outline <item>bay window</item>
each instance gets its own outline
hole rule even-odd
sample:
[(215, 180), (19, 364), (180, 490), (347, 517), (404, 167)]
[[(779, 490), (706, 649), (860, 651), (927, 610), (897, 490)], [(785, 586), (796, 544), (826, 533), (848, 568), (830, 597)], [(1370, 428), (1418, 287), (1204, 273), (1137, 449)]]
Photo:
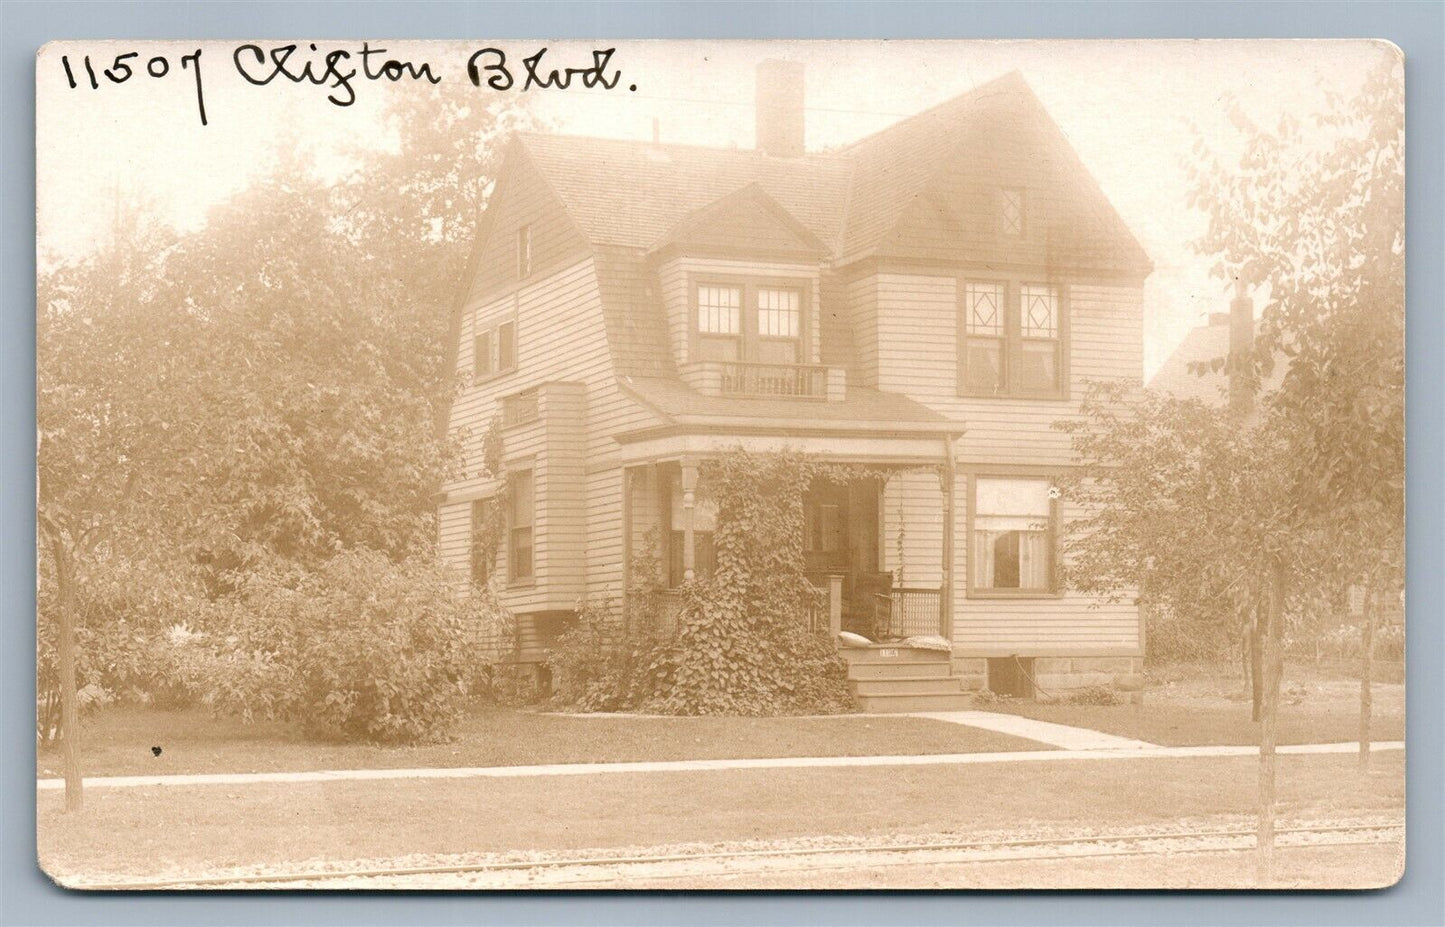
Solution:
[(1048, 479), (976, 477), (971, 480), (968, 545), (969, 576), (968, 587), (969, 594), (1053, 594), (1055, 590), (1055, 544), (1057, 517), (1057, 491)]

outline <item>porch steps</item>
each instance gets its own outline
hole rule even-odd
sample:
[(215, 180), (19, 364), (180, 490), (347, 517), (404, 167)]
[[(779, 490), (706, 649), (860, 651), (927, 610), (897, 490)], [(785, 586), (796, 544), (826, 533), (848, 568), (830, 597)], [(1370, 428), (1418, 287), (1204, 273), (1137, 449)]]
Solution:
[(845, 648), (840, 652), (849, 665), (849, 685), (861, 710), (871, 712), (902, 712), (963, 710), (972, 706), (972, 696), (963, 689), (962, 681), (951, 674), (951, 655), (940, 651), (905, 647), (875, 646), (864, 648)]

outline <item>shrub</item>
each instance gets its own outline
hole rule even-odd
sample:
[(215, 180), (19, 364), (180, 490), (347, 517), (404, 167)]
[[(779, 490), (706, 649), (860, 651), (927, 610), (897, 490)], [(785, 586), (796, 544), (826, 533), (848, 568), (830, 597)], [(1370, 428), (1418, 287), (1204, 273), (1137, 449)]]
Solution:
[(258, 574), (248, 579), (234, 608), (235, 632), (215, 654), (207, 700), (218, 710), (250, 719), (260, 717), (298, 720), (304, 733), (317, 739), (405, 743), (445, 740), (465, 703), (482, 683), (487, 667), (486, 648), (507, 616), (485, 591), (461, 596), (439, 565), (422, 560), (394, 563), (381, 554), (358, 551), (337, 554), (316, 573)]
[(1074, 705), (1118, 705), (1123, 701), (1118, 693), (1108, 686), (1102, 685), (1093, 685), (1069, 691), (1061, 694), (1056, 700), (1059, 704)]

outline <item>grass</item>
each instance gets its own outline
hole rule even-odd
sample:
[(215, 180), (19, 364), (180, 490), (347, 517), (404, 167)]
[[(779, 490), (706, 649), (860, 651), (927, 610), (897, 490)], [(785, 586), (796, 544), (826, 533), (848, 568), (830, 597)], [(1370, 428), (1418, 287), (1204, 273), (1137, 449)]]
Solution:
[[(353, 781), (225, 786), (90, 789), (83, 813), (65, 815), (62, 791), (40, 792), (37, 797), (38, 851), (45, 870), (64, 881), (67, 875), (150, 876), (192, 874), (228, 867), (328, 859), (390, 858), (410, 854), (562, 850), (834, 835), (958, 833), (1057, 826), (1111, 827), (1170, 823), (1175, 825), (1254, 812), (1258, 761), (1247, 756), (930, 767), (874, 767), (713, 771), (507, 779)], [(1370, 774), (1358, 773), (1354, 756), (1284, 756), (1279, 761), (1279, 813), (1282, 821), (1402, 809), (1404, 798), (1403, 755), (1392, 753), (1375, 756)]]
[[(1251, 702), (1244, 697), (1241, 680), (1220, 672), (1220, 668), (1170, 667), (1145, 694), (1143, 704), (1099, 705), (1065, 705), (1006, 700), (982, 707), (1046, 721), (1079, 726), (1168, 746), (1223, 745), (1248, 745), (1258, 743), (1258, 726), (1251, 718)], [(1358, 681), (1317, 673), (1313, 667), (1290, 667), (1281, 694), (1278, 734), (1280, 744), (1346, 742), (1359, 738)], [(1371, 740), (1404, 740), (1404, 692), (1402, 684), (1376, 684), (1373, 689)]]
[[(407, 747), (316, 743), (303, 740), (291, 726), (279, 724), (246, 725), (197, 710), (174, 712), (114, 707), (87, 718), (81, 728), (82, 769), (85, 776), (227, 772), (302, 771), (324, 769), (501, 766), (564, 763), (701, 759), (961, 753), (1047, 749), (1046, 744), (929, 719), (847, 716), (793, 718), (565, 716), (500, 709), (478, 710), (462, 720), (453, 743)], [(37, 756), (37, 775), (59, 777), (62, 767), (59, 751), (47, 748)]]
[[(1005, 702), (987, 707), (1040, 720), (1084, 727), (1167, 746), (1226, 745), (1248, 745), (1258, 743), (1258, 725), (1252, 721), (1249, 702), (1221, 706), (1156, 703), (1128, 704), (1110, 706), (1045, 704), (1028, 702)], [(1358, 709), (1339, 706), (1281, 706), (1277, 733), (1281, 744), (1345, 742), (1358, 738)], [(1391, 714), (1373, 719), (1371, 740), (1402, 740), (1405, 734), (1402, 714)]]

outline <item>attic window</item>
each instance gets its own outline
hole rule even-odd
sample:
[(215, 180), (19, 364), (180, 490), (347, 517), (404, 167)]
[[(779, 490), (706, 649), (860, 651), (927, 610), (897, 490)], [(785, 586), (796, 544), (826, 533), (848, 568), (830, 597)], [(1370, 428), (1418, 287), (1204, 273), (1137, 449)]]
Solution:
[(1000, 230), (1006, 237), (1019, 238), (1023, 236), (1025, 227), (1025, 195), (1023, 190), (1018, 188), (1003, 188), (1000, 192)]
[(517, 267), (519, 280), (525, 279), (531, 275), (532, 269), (532, 238), (530, 225), (524, 225), (519, 228), (517, 235)]

